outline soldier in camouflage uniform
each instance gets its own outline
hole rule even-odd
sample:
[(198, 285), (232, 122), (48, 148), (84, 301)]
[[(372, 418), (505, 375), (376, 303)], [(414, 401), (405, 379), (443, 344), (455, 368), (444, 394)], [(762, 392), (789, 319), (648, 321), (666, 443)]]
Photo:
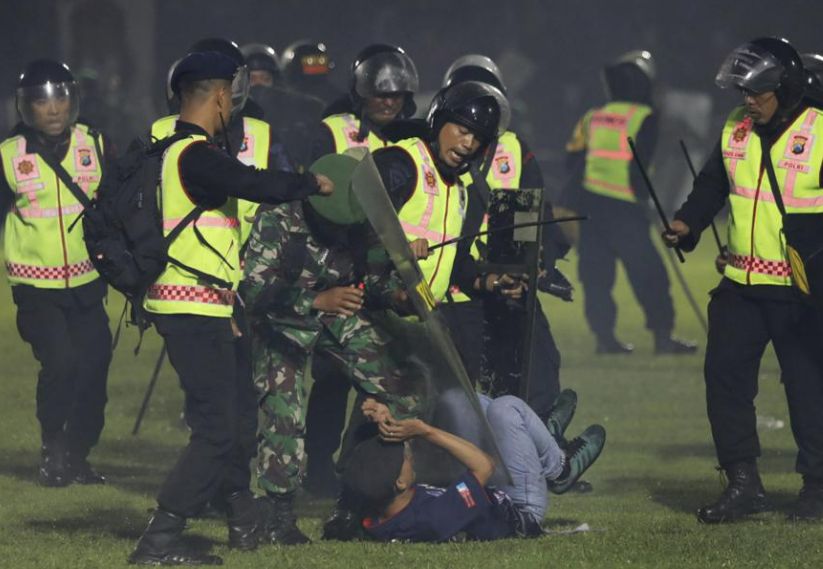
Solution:
[(387, 285), (387, 279), (366, 276), (366, 231), (364, 225), (340, 226), (325, 219), (307, 202), (295, 202), (264, 209), (259, 213), (249, 240), (245, 261), (245, 278), (241, 293), (246, 303), (253, 335), (254, 378), (261, 395), (262, 423), (260, 427), (258, 462), (259, 485), (268, 494), (262, 501), (268, 517), (267, 536), (272, 542), (284, 545), (309, 542), (297, 527), (292, 507), (294, 492), (300, 485), (304, 462), (306, 370), (312, 355), (322, 353), (336, 362), (360, 391), (375, 397), (390, 407), (396, 416), (411, 417), (417, 405), (413, 382), (403, 374), (390, 337), (379, 323), (378, 313), (372, 307), (383, 305), (400, 289)]

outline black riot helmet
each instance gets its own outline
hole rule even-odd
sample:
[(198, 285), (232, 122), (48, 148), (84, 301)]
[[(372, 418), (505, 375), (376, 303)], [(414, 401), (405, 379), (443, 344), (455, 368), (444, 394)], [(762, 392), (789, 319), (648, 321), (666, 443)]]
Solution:
[(444, 76), (441, 87), (447, 87), (465, 81), (476, 81), (494, 86), (505, 95), (507, 94), (507, 89), (503, 80), (502, 74), (494, 61), (490, 58), (486, 56), (477, 54), (468, 54), (460, 57), (451, 64)]
[(412, 116), (417, 111), (412, 97), (419, 87), (419, 76), (414, 62), (401, 47), (384, 44), (372, 44), (359, 52), (352, 65), (351, 70), (350, 96), (356, 109), (361, 109), (364, 99), (389, 94), (401, 94), (405, 96), (403, 108), (398, 118), (406, 118)]
[[(23, 123), (50, 136), (60, 135), (76, 121), (79, 113), (80, 97), (77, 82), (66, 64), (47, 59), (41, 59), (30, 62), (20, 75), (16, 92), (16, 109)], [(48, 108), (48, 116), (35, 111), (35, 105), (39, 108)]]
[(237, 66), (237, 72), (232, 82), (232, 112), (234, 115), (241, 113), (248, 98), (249, 90), (249, 72), (243, 55), (237, 43), (223, 38), (206, 38), (198, 41), (189, 48), (189, 53), (212, 52), (217, 52), (227, 56), (233, 60)]
[(434, 98), (428, 114), (429, 125), (432, 136), (436, 137), (443, 125), (448, 122), (453, 122), (467, 127), (484, 141), (481, 151), (486, 147), (491, 140), (505, 132), (505, 126), (503, 122), (503, 109), (508, 107), (507, 101), (500, 91), (491, 85), (473, 81), (466, 81), (441, 90)]
[(807, 77), (800, 56), (787, 40), (782, 38), (766, 37), (756, 39), (739, 46), (730, 53), (720, 67), (715, 80), (716, 84), (723, 89), (734, 87), (748, 93), (757, 94), (772, 91), (776, 94), (780, 108), (784, 112), (794, 109), (803, 97), (807, 82)]
[(807, 75), (807, 79), (806, 96), (813, 100), (817, 105), (823, 105), (823, 55), (811, 53), (801, 55), (801, 59)]
[(656, 77), (656, 67), (651, 53), (644, 50), (634, 50), (626, 53), (604, 67), (602, 77), (607, 96), (612, 101), (625, 101), (652, 104), (653, 88)]
[(282, 70), (287, 80), (292, 82), (299, 81), (306, 77), (327, 76), (335, 65), (328, 53), (325, 44), (311, 40), (303, 39), (290, 44), (282, 53), (281, 62)]
[(270, 73), (272, 78), (272, 83), (277, 83), (281, 76), (280, 62), (276, 52), (271, 46), (260, 43), (245, 44), (240, 49), (250, 72), (257, 71), (264, 71)]

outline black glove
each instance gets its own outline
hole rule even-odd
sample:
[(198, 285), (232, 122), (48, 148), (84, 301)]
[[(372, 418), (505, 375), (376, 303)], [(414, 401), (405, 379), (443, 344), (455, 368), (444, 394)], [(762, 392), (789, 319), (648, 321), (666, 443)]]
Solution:
[(555, 266), (552, 270), (547, 271), (545, 275), (538, 278), (537, 287), (539, 291), (553, 295), (567, 302), (573, 301), (573, 292), (574, 288), (565, 276)]

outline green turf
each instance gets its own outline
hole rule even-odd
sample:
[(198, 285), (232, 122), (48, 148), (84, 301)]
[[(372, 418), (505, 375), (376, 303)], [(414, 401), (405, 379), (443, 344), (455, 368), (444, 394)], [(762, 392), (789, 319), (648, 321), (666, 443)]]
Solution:
[[(823, 565), (823, 526), (789, 524), (783, 514), (799, 488), (799, 477), (793, 473), (794, 447), (789, 428), (761, 432), (763, 480), (777, 508), (755, 520), (722, 527), (698, 526), (693, 513), (703, 501), (714, 498), (721, 489), (705, 414), (702, 383), (703, 333), (675, 284), (679, 335), (701, 340), (701, 355), (693, 357), (652, 357), (651, 337), (643, 329), (642, 316), (621, 275), (616, 293), (620, 302), (619, 337), (636, 343), (637, 353), (628, 357), (596, 357), (583, 320), (581, 300), (569, 305), (553, 298), (544, 303), (563, 356), (563, 384), (579, 391), (580, 405), (570, 432), (578, 431), (591, 422), (601, 422), (609, 431), (604, 455), (586, 477), (596, 486), (594, 494), (553, 497), (547, 522), (551, 528), (567, 529), (586, 521), (594, 532), (524, 541), (428, 546), (323, 543), (287, 549), (268, 546), (251, 555), (229, 552), (225, 545), (225, 527), (217, 521), (194, 521), (190, 533), (192, 540), (213, 543), (213, 549), (232, 567), (455, 567), (459, 568), (538, 567), (813, 567)], [(145, 523), (154, 493), (186, 437), (178, 422), (181, 398), (172, 369), (165, 367), (141, 436), (132, 438), (130, 430), (159, 347), (155, 334), (148, 334), (139, 357), (131, 355), (137, 337), (131, 329), (123, 337), (112, 366), (106, 429), (92, 461), (110, 477), (108, 487), (45, 489), (34, 485), (38, 443), (34, 403), (36, 365), (29, 349), (17, 336), (8, 286), (0, 287), (0, 356), (3, 366), (0, 388), (0, 568), (84, 568), (121, 566)], [(788, 420), (775, 359), (770, 351), (762, 366), (758, 414)], [(683, 267), (702, 305), (717, 278), (713, 271), (711, 242), (707, 240)], [(313, 538), (319, 538), (319, 524), (331, 503), (303, 501), (301, 525)], [(112, 316), (118, 314), (122, 303), (114, 294), (110, 304)], [(570, 278), (575, 276), (576, 262), (561, 265)]]

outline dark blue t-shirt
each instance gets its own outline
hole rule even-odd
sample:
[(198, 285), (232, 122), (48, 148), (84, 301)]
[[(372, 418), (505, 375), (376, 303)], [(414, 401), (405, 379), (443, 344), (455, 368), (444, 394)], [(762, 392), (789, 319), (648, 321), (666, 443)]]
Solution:
[(473, 474), (467, 472), (447, 488), (442, 488), (419, 484), (413, 486), (414, 494), (411, 501), (404, 509), (388, 519), (365, 518), (363, 524), (368, 533), (380, 541), (401, 540), (419, 542), (436, 542), (447, 541), (460, 532), (465, 532), (469, 538), (481, 540), (501, 539), (515, 535), (515, 525), (512, 511), (514, 507), (509, 497), (501, 491), (483, 488)]

